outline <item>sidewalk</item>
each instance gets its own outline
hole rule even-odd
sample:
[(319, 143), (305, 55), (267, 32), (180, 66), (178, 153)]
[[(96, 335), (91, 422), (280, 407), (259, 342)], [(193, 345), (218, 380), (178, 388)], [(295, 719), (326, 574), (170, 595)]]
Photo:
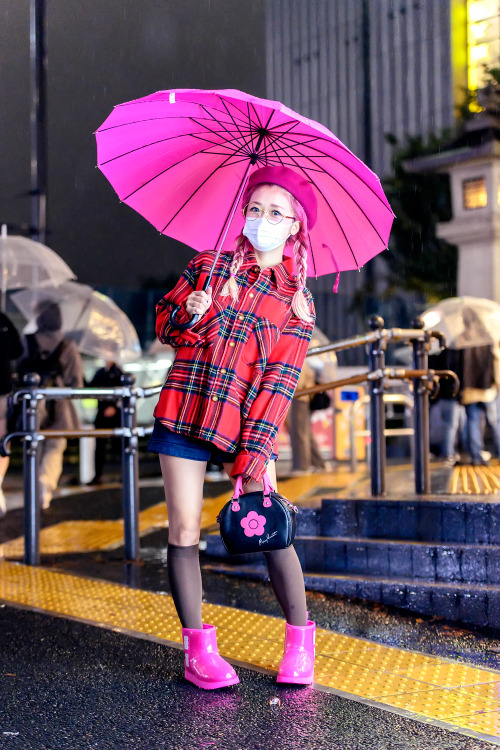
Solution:
[[(413, 617), (394, 608), (308, 591), (309, 615), (318, 623), (316, 684), (313, 689), (276, 687), (275, 674), (282, 647), (283, 621), (267, 581), (246, 581), (211, 572), (202, 552), (205, 618), (218, 626), (220, 650), (237, 666), (241, 685), (216, 693), (200, 691), (183, 681), (179, 627), (168, 591), (165, 554), (168, 526), (159, 477), (141, 480), (141, 562), (126, 564), (123, 559), (120, 485), (109, 485), (98, 489), (65, 487), (43, 515), (42, 566), (31, 569), (17, 562), (0, 561), (0, 634), (3, 692), (0, 723), (0, 747), (45, 750), (77, 750), (81, 748), (215, 750), (331, 748), (340, 750), (396, 748), (482, 750), (500, 744), (500, 640), (485, 632), (471, 630), (431, 617)], [(333, 474), (281, 479), (281, 484), (299, 504), (314, 510), (327, 490), (334, 494), (352, 491), (355, 480), (362, 489), (368, 477), (339, 470)], [(0, 523), (0, 540), (4, 555), (15, 561), (22, 553), (22, 507), (14, 507)], [(203, 528), (212, 531), (218, 508), (229, 496), (229, 482), (206, 482)], [(20, 477), (13, 475), (9, 503), (19, 506)], [(400, 480), (405, 468), (390, 467), (389, 472)]]

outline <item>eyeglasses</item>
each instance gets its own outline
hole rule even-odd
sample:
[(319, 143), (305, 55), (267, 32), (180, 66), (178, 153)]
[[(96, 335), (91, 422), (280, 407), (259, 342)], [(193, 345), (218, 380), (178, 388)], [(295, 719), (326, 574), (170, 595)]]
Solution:
[(273, 207), (263, 210), (257, 203), (249, 203), (243, 210), (243, 214), (246, 219), (251, 221), (265, 217), (269, 223), (275, 225), (280, 223), (285, 218), (295, 220), (295, 216), (286, 216), (277, 209)]

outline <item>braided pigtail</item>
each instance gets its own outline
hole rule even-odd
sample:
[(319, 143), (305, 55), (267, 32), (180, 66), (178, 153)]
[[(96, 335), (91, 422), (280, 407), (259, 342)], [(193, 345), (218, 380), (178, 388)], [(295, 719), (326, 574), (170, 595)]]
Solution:
[(240, 268), (244, 258), (246, 249), (246, 245), (248, 241), (246, 237), (241, 234), (237, 241), (236, 247), (233, 254), (233, 258), (230, 267), (230, 274), (229, 278), (224, 285), (219, 296), (225, 297), (230, 295), (233, 301), (237, 300), (239, 291), (236, 280), (236, 276)]
[(313, 319), (309, 313), (309, 306), (304, 293), (304, 289), (306, 285), (307, 271), (307, 251), (310, 246), (307, 228), (307, 217), (304, 210), (299, 202), (290, 194), (292, 208), (296, 217), (300, 222), (299, 232), (288, 240), (294, 240), (293, 251), (295, 259), (297, 286), (297, 290), (294, 295), (291, 303), (293, 312), (298, 318), (306, 322), (313, 322)]

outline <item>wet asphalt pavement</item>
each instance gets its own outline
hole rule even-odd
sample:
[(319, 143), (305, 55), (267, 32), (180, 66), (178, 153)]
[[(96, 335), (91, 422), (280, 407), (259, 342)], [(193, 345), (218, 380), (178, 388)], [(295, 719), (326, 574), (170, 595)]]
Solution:
[(238, 667), (241, 683), (237, 686), (216, 692), (200, 691), (182, 679), (182, 651), (76, 622), (2, 606), (0, 610), (0, 652), (1, 668), (0, 747), (12, 750), (129, 750), (263, 750), (269, 748), (284, 750), (359, 750), (366, 748), (373, 750), (434, 750), (487, 750), (491, 744), (412, 720), (325, 692), (308, 688), (277, 688), (273, 677)]
[[(19, 750), (109, 750), (247, 750), (288, 749), (377, 750), (486, 750), (494, 745), (317, 689), (276, 687), (274, 676), (238, 667), (241, 684), (221, 691), (201, 691), (183, 680), (183, 660), (181, 650), (77, 622), (0, 605), (0, 749)], [(380, 605), (308, 591), (309, 614), (320, 626), (377, 642), (446, 657), (500, 671), (500, 640), (492, 632), (460, 628), (457, 624), (413, 615)], [(165, 557), (167, 531), (161, 530), (141, 539), (141, 562), (124, 564), (123, 550), (42, 558), (44, 567), (155, 591), (169, 592)], [(269, 583), (232, 578), (204, 570), (203, 579), (205, 601), (277, 616), (282, 616)], [(97, 494), (77, 503), (61, 497), (44, 517), (44, 524), (58, 523), (68, 518), (118, 518), (121, 512), (119, 493)], [(0, 536), (7, 540), (22, 533), (22, 511), (11, 511), (1, 525)], [(155, 500), (144, 494), (148, 505)]]

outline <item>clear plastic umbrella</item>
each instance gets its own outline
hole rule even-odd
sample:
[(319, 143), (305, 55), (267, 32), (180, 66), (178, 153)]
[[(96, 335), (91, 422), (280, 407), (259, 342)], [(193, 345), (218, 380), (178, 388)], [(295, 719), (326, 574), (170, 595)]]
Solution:
[(52, 287), (75, 278), (75, 274), (63, 260), (53, 250), (42, 244), (21, 236), (8, 235), (6, 225), (2, 225), (0, 240), (0, 275), (1, 309), (5, 311), (6, 294), (8, 290), (26, 287)]
[(138, 360), (142, 354), (137, 332), (127, 315), (108, 297), (94, 290), (89, 286), (73, 282), (66, 282), (57, 287), (37, 289), (26, 289), (12, 293), (11, 300), (29, 321), (27, 328), (35, 331), (34, 320), (37, 313), (36, 308), (46, 301), (59, 303), (61, 309), (64, 333), (76, 343), (80, 352), (121, 364)]
[(446, 344), (448, 348), (459, 349), (489, 345), (498, 346), (500, 342), (500, 305), (490, 299), (467, 296), (444, 299), (433, 307), (426, 310), (421, 317), (426, 329), (435, 329), (441, 331), (446, 337)]

